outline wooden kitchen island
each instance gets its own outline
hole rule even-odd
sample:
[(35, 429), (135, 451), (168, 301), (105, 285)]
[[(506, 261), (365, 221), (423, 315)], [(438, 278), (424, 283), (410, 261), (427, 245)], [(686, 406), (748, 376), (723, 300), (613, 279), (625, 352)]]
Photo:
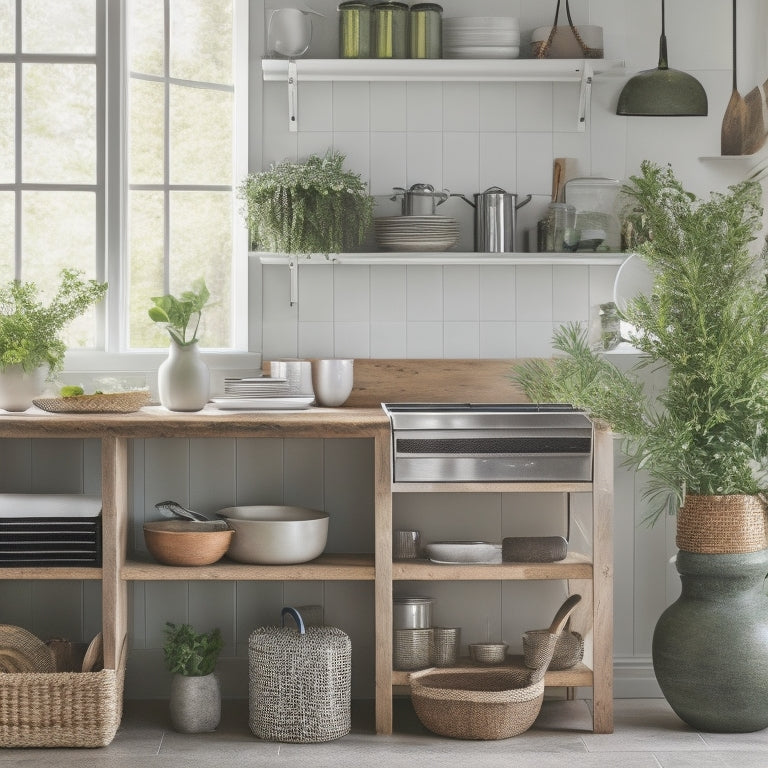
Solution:
[[(435, 488), (398, 488), (392, 484), (390, 422), (378, 403), (370, 402), (383, 393), (358, 388), (356, 366), (356, 390), (345, 408), (313, 408), (303, 411), (224, 412), (212, 409), (197, 413), (174, 413), (152, 406), (131, 414), (51, 414), (35, 411), (19, 414), (0, 414), (0, 438), (98, 438), (101, 446), (103, 561), (102, 568), (1, 568), (0, 578), (19, 580), (52, 579), (70, 580), (95, 579), (102, 581), (102, 615), (105, 669), (118, 669), (128, 626), (127, 582), (150, 580), (273, 580), (328, 580), (373, 581), (375, 598), (375, 666), (376, 732), (383, 734), (392, 733), (392, 687), (407, 684), (407, 673), (392, 671), (392, 580), (562, 579), (570, 582), (586, 597), (581, 619), (592, 639), (594, 664), (546, 674), (548, 686), (593, 686), (595, 733), (613, 731), (612, 682), (612, 559), (611, 544), (613, 465), (611, 436), (597, 432), (593, 484), (518, 483), (456, 484), (438, 488), (442, 492), (584, 492), (593, 494), (593, 552), (591, 558), (575, 556), (558, 563), (487, 566), (448, 566), (441, 570), (427, 563), (392, 563), (392, 493), (404, 490), (422, 492)], [(308, 563), (282, 566), (259, 566), (224, 561), (204, 567), (176, 567), (128, 560), (129, 440), (161, 438), (300, 438), (371, 439), (374, 447), (374, 553), (326, 554)], [(362, 371), (361, 381), (366, 382), (366, 370), (376, 373), (373, 365)]]

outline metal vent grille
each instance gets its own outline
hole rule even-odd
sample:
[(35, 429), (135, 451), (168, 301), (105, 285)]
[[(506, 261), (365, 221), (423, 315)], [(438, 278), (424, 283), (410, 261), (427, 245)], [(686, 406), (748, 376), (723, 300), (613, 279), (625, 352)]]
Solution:
[(464, 438), (434, 439), (426, 438), (414, 439), (400, 438), (396, 440), (396, 453), (401, 454), (497, 454), (590, 454), (592, 441), (589, 437), (576, 438), (562, 437), (509, 437), (507, 438)]

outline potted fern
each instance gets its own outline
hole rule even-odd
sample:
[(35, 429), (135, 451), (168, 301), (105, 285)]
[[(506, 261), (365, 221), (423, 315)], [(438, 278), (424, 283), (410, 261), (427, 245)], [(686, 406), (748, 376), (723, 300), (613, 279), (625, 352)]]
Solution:
[(251, 247), (256, 250), (290, 254), (301, 254), (345, 252), (353, 250), (361, 244), (372, 223), (373, 200), (359, 174), (343, 169), (345, 155), (330, 151), (323, 156), (311, 154), (304, 163), (282, 162), (265, 171), (249, 174), (240, 185), (238, 195), (243, 201), (243, 211), (250, 233)]
[(72, 269), (61, 270), (59, 284), (55, 294), (47, 303), (42, 299), (39, 288), (34, 282), (10, 281), (0, 287), (0, 408), (11, 411), (23, 411), (31, 406), (33, 398), (40, 394), (45, 378), (61, 369), (66, 351), (66, 346), (61, 333), (71, 321), (83, 314), (94, 304), (104, 298), (108, 284), (84, 279), (82, 272)]
[[(649, 475), (648, 493), (655, 503), (652, 522), (670, 506), (677, 509), (677, 567), (682, 579), (682, 597), (663, 613), (654, 632), (653, 657), (657, 680), (673, 708), (689, 725), (709, 731), (752, 731), (768, 727), (768, 600), (761, 589), (768, 564), (765, 494), (768, 463), (768, 296), (765, 251), (758, 256), (751, 245), (761, 224), (760, 187), (747, 181), (702, 201), (684, 189), (671, 170), (645, 162), (626, 190), (646, 218), (652, 237), (638, 248), (653, 277), (653, 290), (630, 301), (621, 316), (634, 330), (630, 339), (641, 355), (637, 366), (626, 372), (589, 348), (585, 331), (574, 325), (562, 327), (555, 335), (555, 346), (563, 355), (550, 362), (535, 359), (520, 366), (514, 378), (532, 400), (574, 403), (623, 436), (627, 463)], [(667, 382), (655, 399), (648, 395), (641, 372), (663, 368)]]
[(176, 625), (167, 621), (165, 632), (164, 657), (167, 668), (173, 674), (170, 696), (170, 712), (172, 724), (176, 730), (185, 733), (197, 733), (215, 730), (221, 720), (221, 698), (219, 682), (214, 673), (216, 663), (223, 644), (221, 633), (217, 627), (208, 633), (197, 633), (190, 624)]

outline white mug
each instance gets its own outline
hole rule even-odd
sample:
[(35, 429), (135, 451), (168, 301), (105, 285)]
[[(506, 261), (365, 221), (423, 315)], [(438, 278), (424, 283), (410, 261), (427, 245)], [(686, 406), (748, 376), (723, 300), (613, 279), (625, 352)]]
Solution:
[(336, 407), (341, 405), (348, 399), (353, 387), (353, 359), (319, 359), (312, 362), (312, 382), (315, 395), (318, 405), (329, 407)]
[(308, 51), (311, 39), (311, 21), (308, 13), (297, 8), (280, 8), (272, 11), (269, 18), (267, 35), (268, 41), (268, 50), (287, 57), (301, 56)]

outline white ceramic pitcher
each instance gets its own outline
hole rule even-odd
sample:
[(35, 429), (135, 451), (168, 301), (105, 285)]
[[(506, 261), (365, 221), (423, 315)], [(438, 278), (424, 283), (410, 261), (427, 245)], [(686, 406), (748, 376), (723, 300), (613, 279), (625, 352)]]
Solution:
[(269, 16), (267, 28), (267, 46), (268, 52), (286, 57), (295, 57), (303, 55), (308, 51), (312, 34), (311, 15), (324, 15), (305, 6), (302, 8), (280, 8), (272, 10)]

